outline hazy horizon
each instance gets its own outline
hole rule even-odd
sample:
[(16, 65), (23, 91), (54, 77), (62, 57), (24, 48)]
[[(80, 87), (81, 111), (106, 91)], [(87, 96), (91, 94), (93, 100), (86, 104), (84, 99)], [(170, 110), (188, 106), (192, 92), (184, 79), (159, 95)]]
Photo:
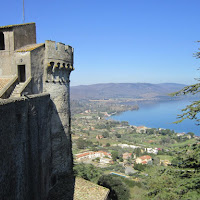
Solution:
[(92, 85), (107, 84), (176, 84), (185, 85), (187, 84), (178, 83), (166, 82), (164, 83), (160, 82), (162, 83), (157, 83), (143, 82), (107, 82), (103, 83), (99, 82), (99, 83), (86, 84), (74, 85), (69, 85), (73, 87), (78, 86), (87, 86)]

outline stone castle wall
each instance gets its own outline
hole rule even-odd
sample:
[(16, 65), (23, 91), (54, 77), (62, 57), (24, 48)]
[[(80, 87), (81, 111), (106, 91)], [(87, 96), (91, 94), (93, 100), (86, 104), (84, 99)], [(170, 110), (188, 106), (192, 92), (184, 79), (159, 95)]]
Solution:
[[(65, 135), (61, 119), (56, 111), (56, 107), (54, 103), (50, 98), (49, 94), (44, 94), (40, 95), (33, 95), (23, 99), (13, 100), (0, 100), (0, 113), (1, 117), (0, 126), (0, 162), (0, 169), (1, 173), (0, 178), (0, 196), (4, 199), (14, 200), (42, 199), (46, 199), (50, 190), (58, 183), (60, 174), (72, 174), (72, 168), (71, 142), (68, 135)], [(67, 186), (71, 188), (66, 195), (72, 200), (73, 194), (73, 182), (71, 178)], [(70, 132), (68, 128), (66, 132)]]
[(42, 96), (34, 96), (33, 98), (22, 100), (7, 100), (1, 101), (0, 110), (1, 119), (0, 123), (1, 143), (0, 147), (1, 157), (0, 159), (2, 163), (0, 165), (1, 176), (0, 181), (0, 196), (4, 199), (44, 199), (47, 195), (50, 186), (46, 183), (49, 183), (51, 178), (51, 151), (50, 118), (50, 100), (49, 95), (44, 95)]

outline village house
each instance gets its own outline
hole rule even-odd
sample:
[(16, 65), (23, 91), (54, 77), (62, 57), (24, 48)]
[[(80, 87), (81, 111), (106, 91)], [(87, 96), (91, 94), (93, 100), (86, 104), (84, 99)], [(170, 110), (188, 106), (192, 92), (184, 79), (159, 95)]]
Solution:
[(97, 135), (96, 138), (97, 139), (99, 140), (105, 138), (101, 135)]
[[(91, 151), (92, 152), (87, 152), (79, 154), (76, 154), (76, 160), (78, 161), (82, 161), (87, 159), (88, 161), (88, 159), (92, 160), (96, 158), (100, 158), (101, 159), (107, 157), (105, 158), (110, 158), (110, 159), (112, 158), (110, 153), (109, 153), (102, 151), (93, 152)], [(102, 160), (102, 162), (107, 162), (104, 160)]]
[(123, 160), (126, 160), (132, 157), (132, 153), (125, 152), (123, 155)]
[(158, 153), (158, 149), (156, 148), (145, 148), (145, 150), (147, 153), (151, 153), (156, 154)]
[(133, 148), (131, 149), (142, 148), (139, 146), (132, 145), (124, 144), (119, 144), (117, 145), (112, 145), (115, 146), (120, 146), (122, 148)]
[(146, 155), (136, 158), (136, 164), (151, 164), (152, 162), (152, 157), (148, 155)]
[(165, 166), (171, 165), (171, 162), (168, 160), (160, 160), (160, 164), (161, 163)]
[(177, 135), (178, 137), (183, 136), (186, 134), (184, 133), (177, 133)]
[(147, 128), (148, 129), (150, 129), (144, 126), (139, 126), (137, 127), (136, 128), (136, 132), (139, 133), (146, 133)]
[(113, 162), (111, 158), (106, 157), (102, 157), (101, 159), (100, 157), (100, 163), (103, 164), (109, 164)]

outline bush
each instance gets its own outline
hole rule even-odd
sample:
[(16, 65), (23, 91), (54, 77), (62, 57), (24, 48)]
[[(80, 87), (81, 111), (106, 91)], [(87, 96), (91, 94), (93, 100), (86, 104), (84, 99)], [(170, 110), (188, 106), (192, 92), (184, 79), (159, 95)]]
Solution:
[(109, 133), (106, 131), (104, 132), (102, 133), (104, 134), (102, 134), (104, 138), (108, 138), (109, 137)]
[(146, 165), (140, 164), (134, 164), (134, 169), (140, 171), (144, 171), (146, 169)]
[(98, 182), (98, 184), (109, 189), (110, 189), (110, 194), (109, 192), (108, 198), (111, 200), (128, 200), (130, 197), (130, 192), (128, 187), (127, 186), (120, 178), (112, 176), (113, 175), (105, 175), (101, 176)]
[(102, 171), (96, 167), (91, 164), (87, 164), (81, 163), (82, 164), (78, 164), (74, 166), (74, 175), (77, 176), (78, 176), (87, 180), (91, 181), (95, 183), (97, 183), (97, 182), (99, 178), (102, 174)]
[(106, 143), (106, 147), (110, 147), (110, 143)]
[(121, 138), (121, 134), (117, 133), (115, 135), (117, 138)]

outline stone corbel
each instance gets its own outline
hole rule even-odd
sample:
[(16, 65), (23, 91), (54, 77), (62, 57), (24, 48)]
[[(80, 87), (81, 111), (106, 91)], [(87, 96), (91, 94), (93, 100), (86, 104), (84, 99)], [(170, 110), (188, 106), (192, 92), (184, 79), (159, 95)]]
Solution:
[(47, 82), (52, 81), (52, 77), (53, 69), (54, 62), (49, 62), (51, 63), (48, 63), (46, 68), (45, 71), (45, 81)]

